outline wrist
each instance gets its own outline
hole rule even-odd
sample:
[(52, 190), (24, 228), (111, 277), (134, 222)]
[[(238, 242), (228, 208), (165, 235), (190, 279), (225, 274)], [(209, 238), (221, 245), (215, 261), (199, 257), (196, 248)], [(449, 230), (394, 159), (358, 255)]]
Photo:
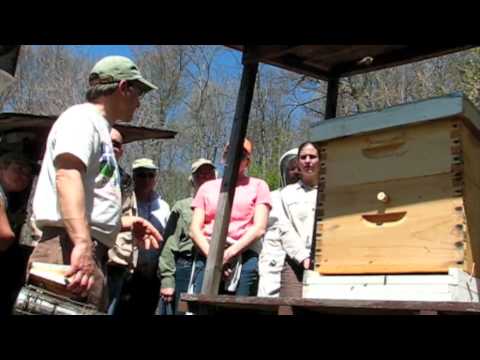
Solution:
[(72, 243), (73, 241), (74, 246), (88, 247), (92, 247), (92, 239), (91, 241), (90, 237), (84, 236), (70, 236)]
[(209, 248), (210, 244), (208, 239), (204, 236), (202, 234), (200, 241), (201, 246), (200, 247), (201, 251), (203, 252), (205, 256), (208, 256)]
[(242, 252), (242, 247), (238, 240), (228, 248), (229, 252), (230, 253), (232, 258), (238, 255)]

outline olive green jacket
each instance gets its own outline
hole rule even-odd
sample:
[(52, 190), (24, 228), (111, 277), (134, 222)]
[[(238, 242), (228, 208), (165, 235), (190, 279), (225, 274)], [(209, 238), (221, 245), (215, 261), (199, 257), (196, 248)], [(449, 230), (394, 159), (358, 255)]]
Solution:
[(171, 213), (166, 226), (164, 237), (166, 240), (159, 259), (159, 267), (158, 274), (161, 281), (161, 288), (175, 288), (175, 277), (176, 267), (175, 262), (179, 254), (191, 255), (193, 248), (193, 243), (189, 236), (189, 231), (193, 212), (190, 206), (194, 198), (191, 197), (177, 201), (171, 210)]

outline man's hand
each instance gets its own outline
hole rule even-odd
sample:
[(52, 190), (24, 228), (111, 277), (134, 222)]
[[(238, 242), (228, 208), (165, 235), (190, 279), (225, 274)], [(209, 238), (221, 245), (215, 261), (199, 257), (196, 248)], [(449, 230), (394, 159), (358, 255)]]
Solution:
[(148, 251), (151, 247), (158, 249), (160, 247), (160, 243), (163, 242), (163, 237), (151, 223), (145, 219), (138, 217), (132, 222), (132, 234), (134, 238), (142, 246)]
[(168, 303), (172, 302), (174, 293), (175, 293), (175, 289), (173, 288), (162, 288), (160, 291), (160, 295), (163, 300), (167, 303)]
[(73, 292), (85, 296), (94, 284), (94, 274), (95, 266), (93, 258), (93, 245), (91, 240), (85, 203), (85, 192), (83, 178), (86, 172), (86, 166), (79, 158), (72, 154), (68, 153), (62, 153), (56, 157), (55, 161), (56, 173), (56, 187), (58, 195), (58, 204), (62, 219), (64, 223), (67, 234), (73, 244), (73, 248), (70, 257), (71, 264), (69, 270), (66, 275), (70, 281), (66, 288)]
[(66, 273), (66, 277), (71, 281), (67, 286), (67, 288), (74, 293), (86, 296), (87, 293), (93, 285), (95, 280), (94, 276), (95, 264), (93, 258), (92, 243), (82, 242), (74, 246), (71, 255), (71, 263), (69, 271)]
[(163, 237), (151, 223), (147, 220), (140, 217), (134, 216), (123, 216), (122, 219), (122, 231), (126, 231), (131, 230), (133, 238), (136, 243), (148, 250), (153, 247), (157, 249), (160, 247), (160, 243), (163, 242)]

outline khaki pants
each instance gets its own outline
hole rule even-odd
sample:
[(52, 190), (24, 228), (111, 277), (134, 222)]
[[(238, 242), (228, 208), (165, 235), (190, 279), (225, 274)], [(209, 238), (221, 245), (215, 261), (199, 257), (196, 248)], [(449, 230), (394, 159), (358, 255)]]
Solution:
[[(68, 265), (70, 264), (71, 253), (73, 248), (73, 243), (69, 238), (65, 230), (61, 228), (44, 228), (42, 238), (31, 254), (28, 264), (29, 270), (32, 262), (40, 262), (53, 264)], [(100, 242), (93, 240), (93, 255), (96, 266), (94, 275), (95, 277), (95, 282), (89, 292), (86, 302), (96, 307), (99, 311), (106, 312), (108, 297), (108, 290), (106, 284), (106, 265), (108, 258), (108, 248)]]

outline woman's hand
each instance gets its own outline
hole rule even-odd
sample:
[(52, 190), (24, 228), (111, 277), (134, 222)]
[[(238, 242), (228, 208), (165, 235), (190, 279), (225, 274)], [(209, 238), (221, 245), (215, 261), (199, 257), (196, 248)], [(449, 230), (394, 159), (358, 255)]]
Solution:
[(229, 247), (224, 251), (223, 263), (224, 265), (230, 262), (230, 260), (237, 256), (237, 252), (235, 250), (234, 245), (233, 245)]

